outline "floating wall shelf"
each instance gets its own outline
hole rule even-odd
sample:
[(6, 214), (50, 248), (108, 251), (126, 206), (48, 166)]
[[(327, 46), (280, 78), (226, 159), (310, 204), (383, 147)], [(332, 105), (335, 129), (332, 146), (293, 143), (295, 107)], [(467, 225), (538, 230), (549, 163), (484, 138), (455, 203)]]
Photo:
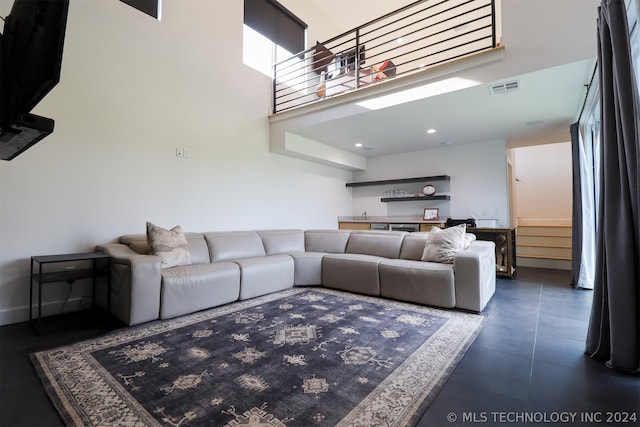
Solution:
[[(376, 186), (377, 185), (401, 184), (404, 183), (425, 182), (436, 181), (450, 181), (450, 176), (446, 175), (439, 175), (437, 176), (409, 178), (395, 179), (372, 181), (357, 182), (345, 183), (346, 187)], [(447, 196), (433, 196), (429, 199), (435, 199), (435, 197), (449, 197)], [(410, 197), (407, 199), (415, 199), (414, 197)], [(399, 198), (393, 198), (396, 199), (401, 199)]]
[(413, 196), (399, 197), (381, 198), (381, 202), (390, 202), (413, 201), (421, 201), (444, 200), (450, 200), (450, 195), (437, 195), (435, 196), (418, 196), (420, 197)]

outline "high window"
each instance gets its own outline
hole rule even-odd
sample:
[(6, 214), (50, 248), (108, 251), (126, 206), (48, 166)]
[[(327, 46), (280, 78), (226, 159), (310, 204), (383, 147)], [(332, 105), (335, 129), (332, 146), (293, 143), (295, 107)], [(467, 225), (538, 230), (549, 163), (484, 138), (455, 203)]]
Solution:
[(288, 58), (305, 49), (305, 33), (307, 25), (275, 0), (244, 0), (243, 63), (273, 78), (273, 64)]

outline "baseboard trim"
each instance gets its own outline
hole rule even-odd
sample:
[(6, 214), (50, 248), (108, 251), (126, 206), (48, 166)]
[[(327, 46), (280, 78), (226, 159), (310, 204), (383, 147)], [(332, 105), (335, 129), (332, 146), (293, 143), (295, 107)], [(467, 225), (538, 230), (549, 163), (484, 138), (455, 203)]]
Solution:
[(517, 257), (517, 266), (520, 267), (543, 268), (547, 269), (566, 270), (572, 270), (572, 261), (570, 260), (551, 259), (545, 258), (537, 258)]
[[(44, 317), (81, 310), (83, 300), (87, 300), (87, 297), (74, 297), (65, 302), (61, 300), (59, 301), (44, 302), (42, 305), (42, 316)], [(0, 326), (29, 321), (29, 306), (25, 305), (23, 306), (0, 310)], [(36, 307), (34, 307), (33, 310), (34, 316), (37, 316)]]

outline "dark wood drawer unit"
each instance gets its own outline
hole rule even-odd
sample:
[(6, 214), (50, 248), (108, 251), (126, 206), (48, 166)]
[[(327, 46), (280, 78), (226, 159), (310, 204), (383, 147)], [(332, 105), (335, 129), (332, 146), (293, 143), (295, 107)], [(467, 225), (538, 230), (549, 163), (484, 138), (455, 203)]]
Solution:
[(468, 228), (467, 231), (476, 235), (478, 240), (493, 241), (496, 246), (496, 276), (506, 278), (512, 278), (516, 271), (516, 234), (515, 229), (505, 228)]

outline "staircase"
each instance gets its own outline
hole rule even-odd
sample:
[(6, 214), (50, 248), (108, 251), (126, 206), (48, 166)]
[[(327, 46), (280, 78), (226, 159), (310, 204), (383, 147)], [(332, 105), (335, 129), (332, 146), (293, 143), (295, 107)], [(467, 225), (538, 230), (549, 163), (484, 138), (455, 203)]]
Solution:
[(553, 225), (547, 224), (537, 224), (524, 222), (525, 225), (519, 225), (516, 232), (517, 236), (516, 241), (517, 265), (529, 267), (558, 269), (567, 270), (571, 270), (572, 228), (570, 224)]

